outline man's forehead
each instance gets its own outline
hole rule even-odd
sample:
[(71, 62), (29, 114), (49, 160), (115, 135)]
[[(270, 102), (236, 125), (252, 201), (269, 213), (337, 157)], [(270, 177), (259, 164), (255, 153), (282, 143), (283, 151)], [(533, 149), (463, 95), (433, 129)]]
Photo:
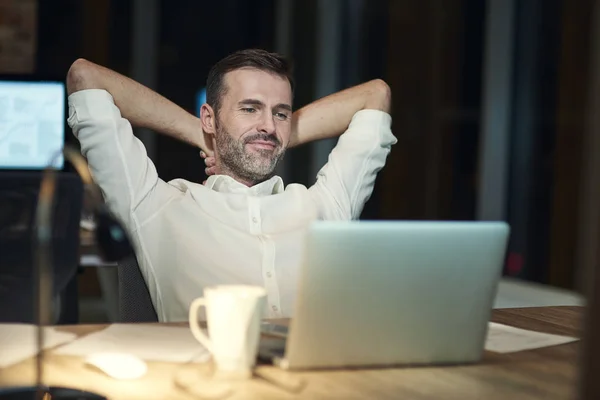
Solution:
[(287, 78), (268, 72), (260, 70), (243, 68), (226, 73), (224, 79), (226, 90), (226, 95), (232, 101), (236, 102), (242, 99), (255, 98), (268, 103), (282, 103), (291, 104), (292, 99), (291, 86)]

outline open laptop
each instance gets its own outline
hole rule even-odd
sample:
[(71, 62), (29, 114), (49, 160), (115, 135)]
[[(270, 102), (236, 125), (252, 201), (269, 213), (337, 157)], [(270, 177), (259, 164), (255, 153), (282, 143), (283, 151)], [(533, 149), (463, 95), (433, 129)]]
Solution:
[(420, 365), (469, 363), (478, 361), (482, 356), (490, 315), (503, 267), (509, 233), (508, 224), (501, 222), (434, 222), (359, 221), (355, 222), (316, 222), (309, 229), (293, 319), (288, 332), (281, 326), (265, 324), (262, 330), (286, 339), (261, 341), (260, 356), (285, 369), (309, 369), (360, 366)]

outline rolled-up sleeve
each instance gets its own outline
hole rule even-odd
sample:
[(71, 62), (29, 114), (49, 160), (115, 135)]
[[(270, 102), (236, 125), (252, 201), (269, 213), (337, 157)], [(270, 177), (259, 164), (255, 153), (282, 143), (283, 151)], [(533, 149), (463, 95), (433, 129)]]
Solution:
[(316, 183), (309, 189), (317, 205), (321, 219), (334, 220), (345, 220), (358, 219), (373, 190), (377, 174), (384, 166), (391, 148), (397, 141), (391, 130), (391, 116), (387, 113), (376, 110), (361, 110), (355, 114), (346, 132), (341, 135), (326, 164), (318, 173)]
[(139, 139), (135, 137), (130, 122), (122, 117), (111, 95), (105, 90), (92, 89), (75, 92), (68, 97), (69, 109), (68, 123), (80, 143), (82, 155), (87, 159), (92, 176), (101, 189), (108, 208), (133, 232), (138, 228), (139, 220), (136, 211), (139, 206), (160, 183), (155, 166), (147, 156), (145, 148)]

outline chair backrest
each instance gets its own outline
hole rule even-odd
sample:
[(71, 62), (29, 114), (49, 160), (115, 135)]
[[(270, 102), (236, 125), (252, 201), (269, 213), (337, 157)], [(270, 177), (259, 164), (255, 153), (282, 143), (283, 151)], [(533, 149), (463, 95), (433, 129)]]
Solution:
[(135, 256), (132, 256), (118, 263), (117, 274), (118, 272), (119, 308), (119, 318), (120, 322), (158, 322), (158, 318), (152, 302), (151, 297)]
[[(1, 171), (0, 176), (0, 322), (13, 322), (32, 323), (36, 321), (33, 304), (35, 281), (35, 215), (42, 176), (42, 171)], [(58, 295), (76, 275), (79, 259), (79, 229), (83, 199), (83, 185), (78, 175), (74, 173), (60, 172), (57, 176), (53, 215), (52, 238), (52, 264), (54, 295)]]

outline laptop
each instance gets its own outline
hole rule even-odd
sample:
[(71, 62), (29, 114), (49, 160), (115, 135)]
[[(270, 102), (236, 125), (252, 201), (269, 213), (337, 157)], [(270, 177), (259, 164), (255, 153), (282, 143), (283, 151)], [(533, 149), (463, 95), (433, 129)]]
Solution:
[(266, 323), (262, 331), (280, 338), (262, 340), (258, 356), (284, 369), (294, 370), (326, 368), (458, 364), (478, 362), (482, 356), (493, 303), (503, 268), (510, 228), (505, 222), (431, 222), (358, 221), (354, 222), (316, 222), (309, 228), (293, 318), (288, 331), (285, 327)]

